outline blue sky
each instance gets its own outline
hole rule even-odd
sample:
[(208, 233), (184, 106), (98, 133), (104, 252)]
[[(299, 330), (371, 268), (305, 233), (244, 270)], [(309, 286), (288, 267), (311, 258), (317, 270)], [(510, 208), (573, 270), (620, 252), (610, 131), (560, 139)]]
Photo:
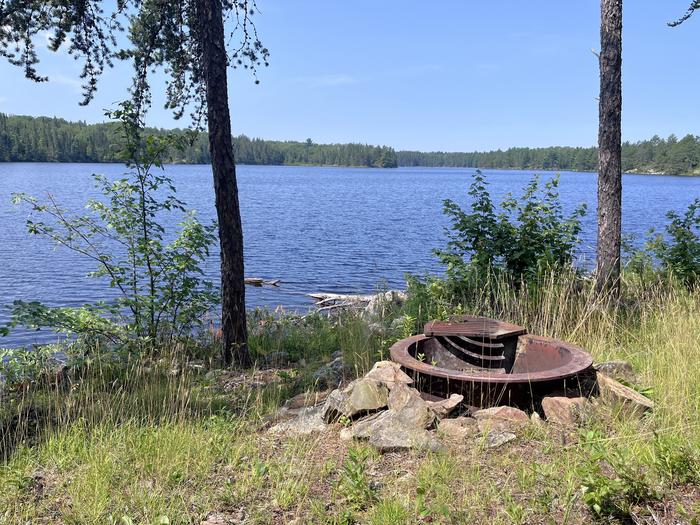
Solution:
[[(258, 30), (272, 54), (270, 67), (260, 72), (260, 86), (242, 70), (230, 72), (230, 95), (234, 133), (272, 139), (312, 139), (317, 142), (362, 142), (391, 145), (401, 149), (468, 151), (520, 146), (589, 145), (596, 144), (598, 75), (595, 51), (599, 44), (599, 3), (594, 0), (502, 0), (497, 2), (389, 0), (299, 0), (257, 0), (262, 14), (257, 16)], [(626, 0), (624, 18), (623, 69), (623, 139), (636, 141), (656, 135), (700, 133), (700, 104), (697, 99), (700, 71), (700, 14), (675, 30), (667, 27), (665, 22), (683, 13), (691, 0)], [(52, 78), (48, 84), (35, 85), (24, 79), (19, 69), (0, 62), (0, 111), (7, 113), (58, 116), (73, 120), (103, 121), (103, 110), (124, 97), (130, 71), (123, 65), (105, 74), (97, 97), (88, 108), (79, 107), (79, 67), (68, 55), (43, 52), (41, 70)], [(176, 124), (156, 95), (148, 123), (166, 128)]]

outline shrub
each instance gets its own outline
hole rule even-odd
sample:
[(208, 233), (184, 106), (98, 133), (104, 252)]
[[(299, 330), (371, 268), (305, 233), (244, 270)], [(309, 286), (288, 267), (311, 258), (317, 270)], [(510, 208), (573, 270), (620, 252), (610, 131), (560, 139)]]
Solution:
[(666, 215), (670, 221), (666, 228), (666, 235), (658, 234), (647, 242), (647, 247), (651, 253), (660, 263), (662, 271), (667, 275), (672, 274), (688, 287), (692, 287), (700, 283), (700, 199), (696, 198), (682, 215), (674, 211), (669, 211)]
[(559, 178), (555, 177), (541, 185), (538, 176), (534, 177), (525, 188), (520, 199), (508, 194), (497, 211), (488, 190), (488, 185), (481, 172), (476, 170), (468, 195), (472, 197), (471, 210), (465, 211), (451, 200), (444, 201), (444, 211), (451, 221), (451, 227), (447, 230), (448, 240), (446, 248), (435, 252), (442, 263), (446, 265), (447, 277), (456, 286), (475, 277), (480, 280), (488, 279), (492, 274), (504, 274), (513, 279), (516, 283), (535, 280), (543, 271), (572, 266), (581, 226), (580, 219), (585, 213), (586, 207), (582, 204), (566, 218), (559, 199), (558, 186)]

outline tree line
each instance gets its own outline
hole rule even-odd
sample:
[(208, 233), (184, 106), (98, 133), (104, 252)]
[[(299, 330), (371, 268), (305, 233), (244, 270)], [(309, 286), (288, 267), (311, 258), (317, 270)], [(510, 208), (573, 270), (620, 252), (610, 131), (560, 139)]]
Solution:
[[(240, 135), (234, 138), (234, 153), (238, 163), (257, 165), (310, 165), (376, 167), (390, 168), (399, 166), (416, 167), (463, 167), (505, 169), (593, 171), (597, 170), (598, 156), (596, 147), (559, 147), (529, 148), (519, 147), (483, 152), (442, 152), (396, 151), (390, 147), (355, 143), (343, 144), (318, 144), (309, 139), (305, 141), (272, 141)], [(119, 140), (115, 123), (93, 124), (71, 122), (58, 118), (15, 116), (0, 113), (0, 162), (21, 162), (26, 161), (49, 162), (118, 162)], [(633, 143), (627, 142), (622, 144), (622, 169), (627, 172), (660, 173), (679, 175), (700, 175), (700, 137), (689, 134), (679, 140), (674, 134), (665, 139), (655, 136), (650, 139)], [(169, 162), (209, 164), (210, 158), (207, 134), (202, 132), (197, 134), (194, 141), (184, 151), (171, 154)], [(166, 130), (148, 129), (149, 134), (164, 134)]]
[[(597, 171), (598, 152), (596, 147), (561, 147), (527, 148), (516, 147), (507, 149), (483, 152), (437, 152), (397, 151), (398, 166), (466, 167), (503, 169)], [(677, 175), (700, 175), (700, 137), (689, 134), (679, 140), (674, 134), (665, 139), (655, 136), (648, 140), (622, 143), (622, 168), (624, 172), (659, 173)]]
[[(19, 116), (0, 114), (0, 162), (115, 162), (119, 161), (120, 137), (116, 123), (88, 124), (81, 122), (71, 122), (58, 118)], [(348, 166), (391, 168), (397, 166), (396, 153), (393, 148), (355, 143), (345, 144), (318, 144), (309, 139), (304, 142), (296, 141), (270, 141), (239, 135), (233, 141), (235, 159), (240, 164), (269, 165), (303, 165)], [(195, 135), (193, 141), (182, 151), (173, 151), (168, 160), (175, 163), (198, 163), (207, 164), (211, 161), (207, 133), (201, 132)], [(166, 130), (149, 128), (145, 132), (156, 136), (165, 134)], [(183, 129), (174, 133), (186, 133)]]

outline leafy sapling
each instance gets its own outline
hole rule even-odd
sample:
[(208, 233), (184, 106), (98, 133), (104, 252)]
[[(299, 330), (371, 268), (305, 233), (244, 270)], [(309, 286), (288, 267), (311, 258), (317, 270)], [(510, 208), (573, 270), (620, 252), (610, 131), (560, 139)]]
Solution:
[[(66, 209), (50, 194), (44, 202), (25, 194), (14, 194), (14, 202), (29, 207), (31, 214), (27, 222), (28, 233), (43, 237), (92, 261), (96, 269), (89, 276), (106, 280), (109, 287), (117, 291), (117, 298), (111, 303), (99, 302), (79, 308), (54, 308), (35, 302), (14, 301), (12, 325), (39, 327), (46, 326), (61, 332), (106, 339), (117, 344), (136, 343), (154, 348), (157, 343), (187, 335), (199, 325), (218, 297), (211, 283), (202, 277), (202, 265), (216, 239), (215, 223), (202, 224), (177, 196), (174, 184), (163, 169), (163, 163), (172, 150), (181, 150), (187, 145), (188, 135), (143, 136), (142, 116), (128, 103), (122, 103), (119, 109), (107, 114), (120, 122), (120, 146), (123, 160), (129, 170), (123, 177), (113, 180), (101, 175), (94, 175), (95, 184), (103, 198), (88, 201), (85, 214), (77, 215)], [(160, 221), (164, 214), (180, 214), (183, 218), (177, 234), (168, 233)]]

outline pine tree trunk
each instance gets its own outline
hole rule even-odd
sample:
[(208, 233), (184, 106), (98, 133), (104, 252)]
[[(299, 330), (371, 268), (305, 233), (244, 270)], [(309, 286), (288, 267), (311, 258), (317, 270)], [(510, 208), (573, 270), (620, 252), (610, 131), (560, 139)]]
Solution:
[(247, 345), (243, 249), (243, 237), (238, 195), (228, 100), (227, 79), (227, 62), (221, 0), (200, 0), (200, 10), (203, 64), (205, 77), (209, 143), (213, 175), (221, 254), (222, 334), (223, 344), (222, 355), (225, 365), (235, 364), (249, 367), (251, 360)]
[(621, 168), (621, 123), (622, 101), (621, 69), (622, 65), (622, 0), (601, 0), (601, 19), (600, 82), (598, 150), (599, 154), (598, 179), (598, 233), (597, 256), (597, 286), (599, 290), (609, 290), (616, 294), (619, 290), (621, 242), (621, 201), (622, 191)]

